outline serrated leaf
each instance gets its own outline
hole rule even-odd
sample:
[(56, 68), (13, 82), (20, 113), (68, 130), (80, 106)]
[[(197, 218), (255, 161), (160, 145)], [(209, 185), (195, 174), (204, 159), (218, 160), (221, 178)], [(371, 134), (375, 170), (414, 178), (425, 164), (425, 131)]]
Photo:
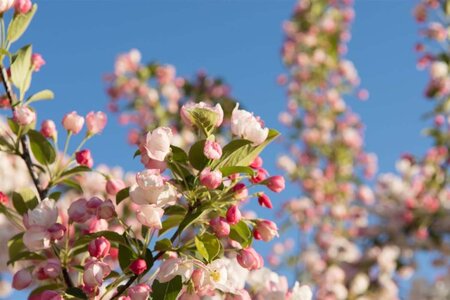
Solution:
[(43, 100), (50, 100), (54, 99), (54, 94), (51, 90), (45, 89), (47, 90), (43, 90), (36, 93), (27, 98), (27, 99), (26, 103), (30, 103)]
[(28, 13), (24, 14), (15, 14), (8, 27), (7, 34), (7, 40), (11, 43), (15, 42), (17, 40), (21, 37), (28, 27), (37, 9), (37, 4), (34, 4), (32, 8)]
[(197, 250), (202, 257), (207, 261), (209, 262), (213, 261), (216, 257), (218, 257), (222, 249), (222, 246), (220, 242), (216, 236), (212, 234), (206, 233), (203, 234), (203, 235), (195, 237), (195, 243)]
[(243, 248), (245, 248), (250, 245), (251, 245), (253, 237), (252, 232), (244, 221), (240, 221), (239, 223), (230, 226), (230, 231), (229, 238), (233, 240), (239, 242)]
[(223, 149), (222, 157), (218, 160), (214, 161), (211, 167), (213, 169), (236, 166), (249, 166), (265, 147), (276, 138), (279, 136), (279, 132), (273, 129), (270, 129), (267, 139), (261, 145), (255, 146), (250, 145), (251, 142), (247, 140), (234, 140), (227, 144)]
[(116, 195), (116, 203), (117, 205), (121, 202), (129, 197), (129, 191), (130, 187), (127, 187), (119, 191)]
[(44, 165), (49, 165), (55, 162), (56, 158), (56, 152), (51, 144), (40, 132), (33, 130), (29, 130), (28, 135), (30, 142), (30, 147), (32, 152), (34, 156), (38, 162)]
[(21, 96), (20, 99), (22, 99), (22, 95), (27, 91), (30, 85), (31, 80), (32, 68), (31, 62), (32, 52), (32, 45), (27, 45), (19, 50), (13, 61), (11, 65), (11, 81), (20, 91)]
[(152, 299), (159, 300), (176, 300), (178, 295), (180, 292), (183, 286), (181, 276), (176, 276), (170, 281), (165, 283), (161, 283), (157, 280), (154, 281), (152, 287), (152, 291), (151, 295)]

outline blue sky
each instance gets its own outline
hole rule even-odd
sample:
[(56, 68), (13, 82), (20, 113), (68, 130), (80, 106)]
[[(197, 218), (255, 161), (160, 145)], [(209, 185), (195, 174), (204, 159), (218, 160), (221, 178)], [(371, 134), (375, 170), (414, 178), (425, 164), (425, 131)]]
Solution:
[[(35, 51), (43, 55), (47, 63), (34, 77), (32, 87), (35, 91), (50, 87), (57, 97), (52, 103), (44, 102), (36, 105), (40, 119), (53, 118), (58, 124), (63, 114), (74, 109), (83, 114), (91, 110), (105, 109), (107, 103), (102, 76), (111, 71), (116, 54), (136, 48), (142, 52), (144, 61), (154, 60), (175, 65), (179, 75), (190, 75), (203, 68), (210, 74), (222, 76), (231, 85), (233, 94), (244, 102), (246, 107), (262, 117), (268, 126), (283, 130), (277, 119), (286, 102), (284, 90), (276, 84), (275, 79), (283, 70), (279, 54), (283, 38), (281, 23), (290, 16), (295, 0), (205, 0), (133, 1), (105, 0), (101, 1), (65, 0), (42, 0), (32, 25), (20, 44), (32, 43)], [(363, 103), (349, 97), (348, 102), (361, 116), (366, 126), (366, 148), (379, 156), (380, 171), (393, 171), (396, 159), (406, 151), (422, 154), (429, 142), (419, 132), (425, 125), (420, 116), (430, 107), (422, 97), (427, 75), (415, 69), (416, 57), (412, 47), (417, 40), (418, 28), (411, 15), (415, 0), (356, 0), (356, 20), (352, 29), (353, 37), (349, 47), (349, 58), (354, 61), (362, 79), (362, 85), (370, 91), (370, 100)], [(89, 142), (96, 163), (120, 165), (129, 170), (140, 170), (139, 164), (132, 160), (133, 150), (125, 142), (126, 130), (118, 125), (114, 116), (110, 116), (109, 124), (101, 136)], [(275, 172), (275, 158), (283, 149), (278, 145), (268, 148), (264, 156), (269, 169)], [(297, 195), (296, 188), (290, 187), (282, 195), (275, 197), (277, 203)]]

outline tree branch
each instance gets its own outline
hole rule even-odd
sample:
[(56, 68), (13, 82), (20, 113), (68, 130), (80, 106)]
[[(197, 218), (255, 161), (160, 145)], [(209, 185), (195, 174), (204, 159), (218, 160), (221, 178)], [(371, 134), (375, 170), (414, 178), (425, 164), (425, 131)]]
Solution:
[[(41, 189), (39, 185), (39, 180), (33, 169), (33, 163), (31, 159), (30, 151), (27, 143), (26, 136), (21, 136), (20, 141), (23, 152), (19, 155), (25, 162), (31, 178), (39, 194), (40, 200), (44, 199), (47, 195), (48, 191), (47, 189)], [(15, 103), (14, 96), (7, 74), (6, 70), (4, 66), (0, 66), (0, 78), (1, 80), (10, 104), (13, 115), (15, 111), (14, 105)]]

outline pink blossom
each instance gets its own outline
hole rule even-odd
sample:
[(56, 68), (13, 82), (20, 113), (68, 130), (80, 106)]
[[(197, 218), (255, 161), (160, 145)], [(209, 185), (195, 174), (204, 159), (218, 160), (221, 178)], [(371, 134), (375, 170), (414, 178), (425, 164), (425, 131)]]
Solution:
[(3, 13), (10, 9), (15, 3), (15, 0), (2, 0), (4, 1), (0, 1), (0, 13)]
[(91, 215), (88, 211), (87, 204), (87, 200), (84, 198), (79, 198), (79, 199), (71, 203), (71, 204), (68, 210), (69, 219), (74, 222), (81, 223), (83, 223), (87, 221), (91, 216)]
[(91, 135), (97, 134), (102, 132), (106, 125), (107, 121), (107, 117), (105, 113), (100, 111), (96, 112), (90, 111), (86, 116), (86, 123), (88, 131), (88, 134), (93, 134)]
[(115, 206), (111, 200), (109, 199), (104, 201), (103, 201), (99, 207), (98, 207), (96, 212), (97, 218), (102, 219), (109, 220), (117, 215), (116, 212)]
[(84, 118), (76, 113), (76, 111), (72, 111), (72, 112), (65, 115), (62, 121), (62, 124), (65, 129), (70, 132), (74, 134), (78, 134), (81, 130), (84, 124)]
[(35, 268), (34, 273), (36, 278), (40, 280), (54, 279), (61, 275), (61, 265), (58, 259), (49, 259), (46, 261), (44, 261), (38, 264)]
[(94, 258), (89, 258), (85, 264), (84, 268), (83, 279), (83, 283), (88, 287), (94, 287), (101, 286), (103, 282), (104, 278), (110, 274), (111, 270), (110, 266), (108, 264), (98, 260)]
[(86, 149), (82, 150), (81, 150), (75, 153), (75, 157), (78, 164), (82, 165), (80, 166), (85, 166), (91, 168), (93, 168), (92, 167), (94, 163), (90, 150)]
[(238, 254), (237, 256), (237, 260), (240, 265), (244, 268), (248, 269), (249, 270), (256, 270), (261, 268), (264, 264), (263, 258), (262, 258), (260, 254), (256, 252), (253, 248), (247, 248), (245, 249), (241, 249)]
[(204, 169), (203, 169), (199, 176), (201, 184), (211, 190), (215, 189), (221, 185), (222, 181), (222, 173), (218, 170), (213, 171), (208, 167)]
[(18, 124), (22, 126), (26, 126), (32, 123), (36, 120), (36, 115), (34, 111), (32, 110), (27, 106), (23, 105), (18, 105), (20, 106), (15, 107), (13, 115), (14, 119), (17, 123)]
[(149, 296), (151, 289), (147, 284), (142, 283), (140, 284), (139, 284), (129, 288), (128, 291), (128, 296), (129, 296), (131, 300), (147, 300)]
[(258, 202), (260, 206), (269, 208), (270, 210), (272, 207), (272, 203), (270, 199), (266, 194), (262, 193), (261, 192), (258, 196)]
[(239, 110), (239, 104), (237, 104), (232, 113), (231, 120), (231, 130), (233, 134), (240, 137), (251, 141), (254, 146), (258, 145), (264, 142), (268, 136), (269, 130), (268, 128), (263, 126), (262, 122), (247, 111), (243, 110)]
[(141, 224), (153, 229), (161, 229), (162, 227), (161, 218), (164, 214), (164, 210), (160, 208), (153, 205), (141, 205), (136, 211), (136, 217), (137, 219)]
[[(31, 58), (34, 71), (36, 72), (40, 71), (41, 67), (46, 64), (46, 63), (41, 54), (35, 53), (33, 53)], [(29, 6), (31, 9), (31, 1), (29, 0), (15, 0), (17, 1), (28, 2), (30, 6)]]
[(228, 236), (230, 232), (230, 226), (226, 219), (222, 217), (217, 217), (210, 220), (209, 224), (216, 235), (216, 236), (220, 238)]
[(143, 272), (147, 270), (147, 265), (145, 261), (146, 260), (140, 259), (135, 259), (131, 264), (129, 268), (134, 274), (139, 275), (143, 273)]
[(254, 237), (259, 240), (263, 240), (263, 241), (267, 242), (271, 241), (274, 237), (278, 236), (278, 230), (277, 226), (274, 222), (267, 220), (260, 220), (259, 222), (258, 220), (254, 229)]
[(107, 180), (105, 188), (106, 192), (110, 195), (111, 195), (115, 196), (118, 192), (126, 187), (126, 186), (123, 180), (114, 178), (111, 178)]
[(207, 140), (205, 143), (203, 151), (204, 155), (209, 159), (213, 160), (218, 159), (222, 156), (222, 149), (219, 143), (212, 141)]
[(102, 258), (106, 257), (109, 253), (111, 246), (110, 242), (104, 237), (102, 236), (91, 241), (88, 246), (88, 249), (90, 256), (97, 258)]
[(274, 192), (279, 193), (284, 190), (285, 186), (285, 180), (283, 176), (276, 175), (278, 176), (273, 176), (268, 178), (265, 182), (267, 186), (270, 190)]
[(237, 205), (231, 205), (227, 211), (226, 216), (226, 218), (227, 222), (232, 225), (236, 224), (240, 221), (241, 217), (241, 213)]
[(12, 287), (17, 290), (22, 290), (30, 286), (33, 280), (32, 275), (29, 269), (25, 268), (20, 270), (14, 274), (12, 282)]
[(194, 122), (194, 120), (191, 114), (192, 111), (201, 110), (206, 110), (212, 112), (216, 115), (216, 121), (215, 126), (218, 127), (222, 124), (223, 120), (224, 113), (222, 108), (220, 104), (216, 104), (214, 107), (204, 102), (194, 103), (190, 102), (182, 106), (180, 113), (180, 115), (185, 124), (189, 126), (193, 126)]
[(149, 158), (158, 161), (164, 161), (167, 155), (171, 151), (170, 147), (172, 138), (172, 132), (170, 128), (166, 127), (160, 127), (148, 133), (147, 134), (144, 146), (143, 147), (145, 152), (141, 153)]

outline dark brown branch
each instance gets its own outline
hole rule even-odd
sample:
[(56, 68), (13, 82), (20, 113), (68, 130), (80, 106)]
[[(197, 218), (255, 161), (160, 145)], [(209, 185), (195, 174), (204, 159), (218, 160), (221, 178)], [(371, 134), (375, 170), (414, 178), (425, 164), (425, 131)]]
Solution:
[[(20, 137), (20, 141), (22, 148), (23, 152), (19, 154), (26, 164), (28, 170), (31, 178), (39, 194), (40, 200), (44, 199), (47, 195), (48, 191), (47, 189), (41, 189), (39, 185), (39, 180), (33, 169), (33, 163), (31, 159), (30, 151), (27, 143), (26, 136)], [(12, 113), (14, 114), (15, 110), (14, 106), (15, 102), (14, 98), (14, 94), (11, 87), (6, 70), (3, 66), (0, 66), (0, 78), (2, 82), (8, 98)]]

